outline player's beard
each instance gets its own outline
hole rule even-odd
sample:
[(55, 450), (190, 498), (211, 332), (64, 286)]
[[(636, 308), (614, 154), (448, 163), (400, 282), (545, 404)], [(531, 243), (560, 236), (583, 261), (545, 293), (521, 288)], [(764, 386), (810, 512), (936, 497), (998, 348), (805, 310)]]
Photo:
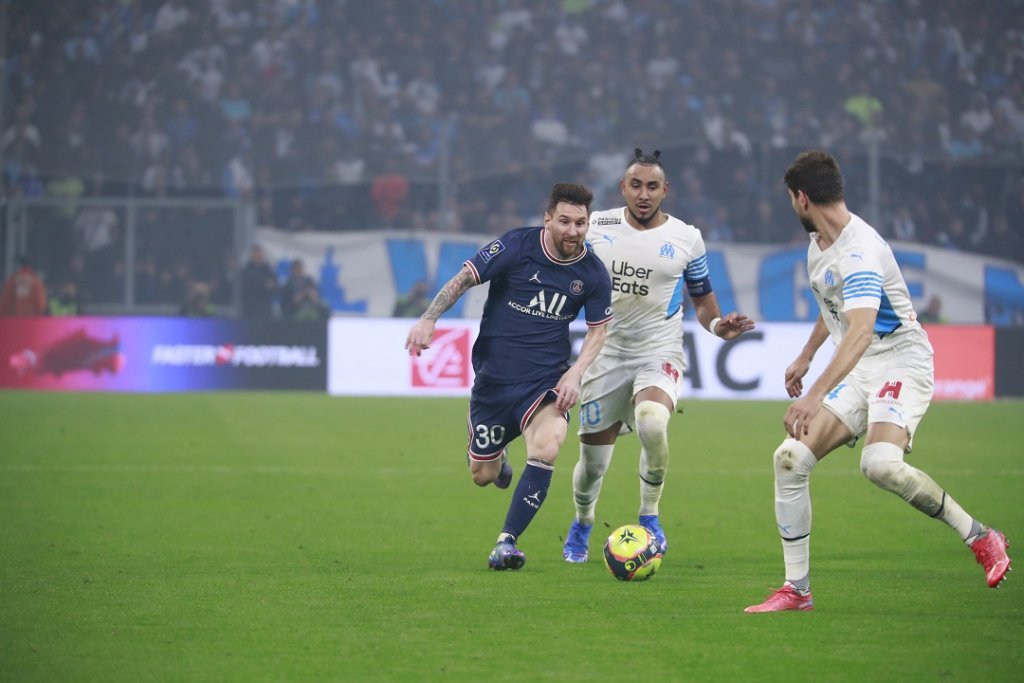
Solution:
[(807, 233), (811, 234), (819, 232), (818, 230), (810, 217), (798, 216), (800, 221)]
[(576, 245), (568, 244), (564, 240), (553, 240), (560, 259), (567, 260), (577, 257), (582, 252), (583, 246), (583, 242), (582, 238)]
[(627, 210), (637, 223), (642, 226), (647, 227), (651, 222), (660, 212), (661, 202), (657, 206), (652, 206), (646, 217), (642, 218), (635, 213), (631, 208), (627, 206)]

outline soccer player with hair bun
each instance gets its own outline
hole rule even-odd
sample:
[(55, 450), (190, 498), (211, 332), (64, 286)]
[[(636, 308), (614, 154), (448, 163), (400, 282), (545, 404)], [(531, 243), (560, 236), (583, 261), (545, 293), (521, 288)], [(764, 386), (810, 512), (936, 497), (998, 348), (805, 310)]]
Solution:
[(639, 468), (640, 503), (637, 521), (652, 532), (664, 552), (668, 544), (658, 512), (669, 457), (667, 428), (680, 391), (685, 362), (683, 351), (683, 286), (690, 295), (699, 322), (710, 334), (730, 340), (755, 326), (746, 316), (733, 312), (723, 317), (712, 289), (703, 239), (699, 230), (661, 209), (669, 188), (659, 151), (646, 155), (638, 148), (629, 160), (619, 184), (626, 206), (591, 215), (589, 240), (612, 278), (612, 307), (614, 315), (603, 350), (584, 375), (580, 404), (580, 455), (573, 474), (573, 490), (576, 512), (562, 550), (566, 562), (586, 563), (598, 496), (620, 431), (635, 431), (640, 441)]

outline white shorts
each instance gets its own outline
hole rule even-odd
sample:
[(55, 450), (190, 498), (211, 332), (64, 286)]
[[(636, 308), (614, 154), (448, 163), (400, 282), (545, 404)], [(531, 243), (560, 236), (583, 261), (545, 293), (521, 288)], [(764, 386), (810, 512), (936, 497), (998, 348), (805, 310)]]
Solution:
[(649, 387), (658, 387), (674, 400), (679, 396), (685, 363), (681, 353), (635, 359), (600, 355), (588, 368), (582, 380), (579, 417), (580, 421), (579, 434), (588, 434), (602, 431), (621, 421), (631, 429), (635, 427), (633, 398), (640, 391)]
[(907, 343), (877, 355), (862, 358), (851, 372), (826, 396), (823, 405), (846, 425), (856, 439), (864, 434), (869, 424), (882, 422), (896, 424), (906, 429), (910, 438), (907, 449), (909, 453), (914, 434), (930, 403), (934, 389), (934, 375), (933, 354), (929, 348), (916, 343)]

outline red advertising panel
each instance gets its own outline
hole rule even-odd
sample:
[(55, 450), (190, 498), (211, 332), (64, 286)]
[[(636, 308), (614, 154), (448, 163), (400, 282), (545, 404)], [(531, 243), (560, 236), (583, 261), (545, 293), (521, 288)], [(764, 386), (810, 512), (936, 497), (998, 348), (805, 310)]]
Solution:
[(464, 328), (437, 328), (429, 349), (423, 351), (420, 356), (410, 356), (413, 387), (468, 388), (471, 383), (471, 330)]
[(995, 371), (995, 337), (994, 328), (989, 326), (943, 325), (926, 325), (925, 327), (935, 352), (935, 400), (990, 400), (994, 398)]

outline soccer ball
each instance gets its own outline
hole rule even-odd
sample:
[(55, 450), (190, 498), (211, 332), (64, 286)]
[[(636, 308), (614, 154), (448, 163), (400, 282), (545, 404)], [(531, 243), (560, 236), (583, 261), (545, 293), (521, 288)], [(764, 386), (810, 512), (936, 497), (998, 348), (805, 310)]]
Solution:
[(636, 524), (629, 524), (617, 528), (608, 538), (604, 547), (604, 555), (606, 566), (617, 579), (624, 581), (643, 581), (653, 576), (659, 568), (662, 560), (662, 552), (653, 534), (643, 526)]

